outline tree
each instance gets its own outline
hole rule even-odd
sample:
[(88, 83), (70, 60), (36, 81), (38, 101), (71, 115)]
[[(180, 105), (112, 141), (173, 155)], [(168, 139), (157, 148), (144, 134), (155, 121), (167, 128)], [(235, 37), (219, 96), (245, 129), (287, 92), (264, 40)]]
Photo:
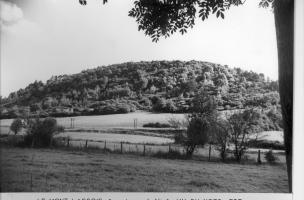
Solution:
[(15, 118), (10, 126), (10, 130), (14, 132), (15, 135), (22, 129), (23, 125), (22, 120), (19, 118), (16, 119)]
[(29, 119), (27, 123), (27, 133), (25, 137), (25, 144), (32, 147), (48, 147), (51, 145), (53, 137), (56, 134), (63, 131), (63, 127), (59, 126), (57, 123), (56, 119), (52, 118), (46, 118), (42, 120), (42, 119), (37, 118), (35, 119)]
[(208, 119), (204, 117), (201, 117), (201, 118), (194, 115), (189, 117), (189, 123), (187, 128), (186, 135), (182, 140), (182, 144), (184, 145), (186, 152), (187, 156), (191, 157), (193, 153), (197, 146), (204, 146), (208, 141), (208, 129), (210, 125)]
[[(134, 7), (129, 12), (129, 16), (135, 18), (138, 25), (138, 29), (144, 31), (145, 35), (150, 36), (154, 42), (158, 41), (160, 37), (168, 37), (175, 32), (186, 33), (188, 28), (193, 28), (197, 11), (196, 7), (199, 7), (198, 11), (199, 15), (198, 15), (203, 21), (207, 19), (210, 14), (216, 14), (216, 16), (224, 19), (224, 12), (232, 6), (237, 6), (241, 5), (246, 1), (236, 0), (138, 0), (134, 2)], [(289, 187), (289, 191), (292, 192), (292, 137), (293, 139), (292, 126), (293, 96), (293, 49), (294, 21), (294, 0), (261, 0), (259, 5), (262, 7), (272, 7), (274, 11), (278, 53), (279, 81), (279, 88), (281, 100), (282, 113), (284, 124), (284, 140), (286, 152), (286, 159)], [(82, 5), (86, 5), (86, 0), (78, 0)], [(103, 0), (103, 4), (107, 2), (107, 0)]]
[(216, 120), (217, 116), (216, 105), (215, 99), (210, 96), (204, 91), (200, 91), (193, 99), (192, 107), (191, 109), (192, 113), (188, 115), (188, 124), (186, 134), (185, 136), (180, 138), (180, 139), (185, 147), (187, 155), (191, 156), (198, 145), (203, 146), (209, 141), (210, 137), (210, 132), (212, 125)]
[(231, 132), (229, 128), (230, 128), (228, 121), (223, 119), (218, 119), (216, 123), (213, 125), (212, 130), (213, 134), (212, 135), (213, 142), (216, 144), (217, 148), (220, 152), (220, 156), (223, 162), (225, 160), (227, 156), (227, 150), (229, 146), (231, 139)]
[(258, 122), (259, 118), (259, 114), (253, 110), (251, 109), (249, 110), (245, 110), (244, 112), (240, 112), (236, 113), (229, 117), (228, 121), (230, 125), (231, 137), (231, 142), (233, 143), (234, 147), (234, 155), (236, 160), (240, 162), (247, 149), (249, 140), (252, 139), (252, 135), (255, 133), (259, 132), (259, 126)]

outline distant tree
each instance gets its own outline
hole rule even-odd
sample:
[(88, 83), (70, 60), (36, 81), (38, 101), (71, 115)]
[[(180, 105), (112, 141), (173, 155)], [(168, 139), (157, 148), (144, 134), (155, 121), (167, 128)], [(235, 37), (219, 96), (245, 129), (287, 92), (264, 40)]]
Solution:
[(165, 107), (166, 111), (172, 113), (172, 112), (176, 112), (177, 108), (174, 103), (171, 99), (168, 99), (166, 102), (166, 106)]
[(145, 72), (141, 70), (137, 70), (134, 77), (134, 90), (138, 93), (136, 94), (140, 95), (142, 90), (146, 88), (148, 84), (148, 79), (144, 76), (146, 76), (146, 73)]
[(41, 108), (40, 104), (36, 103), (35, 103), (31, 105), (30, 106), (30, 112), (35, 112), (41, 110)]
[(14, 132), (15, 135), (22, 129), (23, 125), (22, 120), (19, 118), (15, 119), (14, 119), (10, 126), (10, 130)]
[(166, 107), (166, 100), (164, 98), (156, 96), (155, 95), (152, 99), (153, 106), (152, 107), (154, 111), (160, 112), (164, 112)]
[(184, 81), (181, 85), (181, 91), (182, 93), (189, 92), (187, 93), (192, 92), (196, 92), (197, 90), (197, 86), (198, 88), (197, 81), (196, 83), (195, 79), (190, 79), (192, 80), (189, 80), (185, 82)]

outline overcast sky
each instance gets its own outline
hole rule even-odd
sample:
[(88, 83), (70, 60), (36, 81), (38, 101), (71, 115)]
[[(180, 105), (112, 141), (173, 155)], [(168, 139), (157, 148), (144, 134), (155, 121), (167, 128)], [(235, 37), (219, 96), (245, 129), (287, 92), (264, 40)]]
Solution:
[(276, 42), (273, 13), (269, 10), (258, 7), (259, 0), (247, 0), (244, 6), (232, 8), (226, 12), (224, 21), (213, 16), (204, 22), (197, 18), (195, 27), (182, 36), (178, 33), (166, 39), (162, 39), (157, 43), (152, 43), (150, 38), (145, 36), (143, 32), (139, 32), (135, 20), (127, 16), (129, 11), (132, 7), (133, 0), (110, 0), (108, 4), (102, 6), (102, 0), (88, 0), (88, 6), (80, 6), (77, 0), (14, 0), (6, 1), (0, 0), (1, 8), (0, 12), (1, 20), (1, 95), (6, 97), (9, 93), (25, 87), (36, 79), (44, 82), (53, 75), (78, 73), (82, 70), (99, 66), (131, 61), (170, 60), (193, 60), (208, 61), (262, 73), (274, 80), (278, 79)]

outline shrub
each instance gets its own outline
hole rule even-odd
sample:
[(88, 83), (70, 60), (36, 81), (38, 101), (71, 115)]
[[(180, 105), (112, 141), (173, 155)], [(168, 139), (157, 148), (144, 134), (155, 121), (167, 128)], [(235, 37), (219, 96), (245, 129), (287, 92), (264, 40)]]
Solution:
[(171, 150), (168, 152), (158, 151), (154, 154), (152, 156), (154, 157), (168, 159), (187, 159), (188, 157), (180, 152), (175, 150)]
[(170, 124), (155, 122), (157, 123), (148, 123), (143, 125), (143, 127), (159, 128), (170, 128), (171, 127)]
[(16, 119), (15, 118), (10, 126), (10, 130), (14, 132), (15, 136), (22, 128), (23, 124), (21, 119), (19, 118)]
[(278, 159), (278, 157), (274, 155), (272, 150), (268, 150), (270, 151), (266, 152), (265, 157), (266, 161), (271, 164), (274, 164)]

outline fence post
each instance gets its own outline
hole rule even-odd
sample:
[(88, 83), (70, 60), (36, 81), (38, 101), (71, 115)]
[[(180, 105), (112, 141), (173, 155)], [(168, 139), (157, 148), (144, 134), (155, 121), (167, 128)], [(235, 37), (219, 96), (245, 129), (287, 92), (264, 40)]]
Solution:
[(67, 143), (67, 147), (69, 147), (70, 143), (70, 138), (68, 138)]
[(210, 161), (211, 155), (211, 144), (209, 144), (209, 154), (208, 161)]
[(85, 147), (86, 148), (88, 148), (88, 140), (86, 140)]
[(143, 154), (144, 157), (145, 155), (146, 147), (144, 143)]
[(106, 150), (106, 139), (104, 142), (104, 150)]
[(30, 187), (31, 191), (30, 189), (31, 193), (33, 190), (33, 183), (32, 172), (30, 175)]
[(261, 161), (260, 153), (260, 150), (258, 150), (258, 154), (257, 163), (259, 164), (263, 163)]
[(121, 155), (123, 152), (123, 142), (121, 142)]

